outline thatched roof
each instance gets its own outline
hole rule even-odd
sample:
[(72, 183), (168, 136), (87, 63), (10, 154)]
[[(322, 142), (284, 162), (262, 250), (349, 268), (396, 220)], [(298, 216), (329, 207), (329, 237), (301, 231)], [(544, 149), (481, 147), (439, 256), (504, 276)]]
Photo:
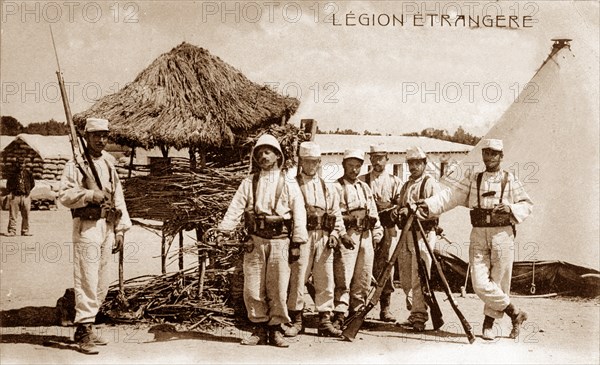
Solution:
[(299, 103), (298, 99), (282, 96), (265, 86), (258, 85), (249, 80), (240, 72), (206, 50), (184, 42), (167, 53), (160, 56), (133, 81), (118, 92), (101, 98), (91, 108), (74, 116), (75, 121), (80, 127), (88, 116), (108, 118), (111, 123), (111, 135), (117, 143), (148, 148), (156, 146), (171, 146), (177, 149), (190, 146), (219, 147), (233, 144), (237, 135), (287, 119), (297, 110)]

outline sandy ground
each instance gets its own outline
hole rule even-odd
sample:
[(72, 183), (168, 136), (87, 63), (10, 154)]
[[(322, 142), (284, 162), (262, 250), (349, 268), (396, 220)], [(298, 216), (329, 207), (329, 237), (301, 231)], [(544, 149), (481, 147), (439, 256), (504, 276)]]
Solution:
[[(482, 303), (472, 293), (463, 298), (455, 294), (458, 305), (472, 325), (478, 338), (472, 346), (468, 343), (448, 302), (442, 301), (443, 293), (436, 293), (444, 314), (445, 325), (438, 331), (428, 330), (422, 334), (412, 333), (395, 326), (377, 321), (378, 309), (374, 309), (354, 343), (317, 337), (313, 315), (306, 333), (290, 341), (290, 349), (281, 349), (268, 346), (248, 347), (239, 345), (239, 339), (249, 333), (233, 327), (206, 332), (181, 330), (168, 340), (155, 341), (147, 325), (103, 325), (99, 327), (102, 335), (110, 341), (108, 346), (100, 348), (101, 354), (92, 356), (79, 353), (69, 343), (74, 331), (72, 327), (45, 326), (29, 327), (1, 327), (0, 363), (274, 363), (305, 363), (316, 364), (339, 363), (469, 363), (600, 363), (600, 305), (597, 300), (574, 300), (567, 298), (535, 299), (515, 297), (514, 302), (528, 311), (530, 319), (526, 323), (519, 338), (514, 341), (506, 337), (510, 330), (510, 321), (506, 317), (495, 327), (500, 338), (492, 342), (481, 340)], [(53, 307), (66, 288), (72, 287), (72, 250), (70, 240), (71, 223), (68, 210), (63, 208), (56, 211), (34, 211), (31, 218), (32, 237), (1, 237), (0, 304), (2, 311), (27, 307)], [(125, 255), (125, 278), (160, 271), (160, 237), (137, 226), (128, 233)], [(397, 291), (393, 296), (394, 314), (401, 321), (409, 315), (403, 306), (404, 296)], [(3, 233), (7, 222), (7, 212), (3, 211), (0, 215)], [(46, 346), (48, 341), (57, 341), (58, 345)], [(176, 263), (172, 263), (167, 270), (176, 270)], [(117, 279), (116, 256), (113, 273)], [(189, 257), (186, 262), (193, 264), (195, 258)]]

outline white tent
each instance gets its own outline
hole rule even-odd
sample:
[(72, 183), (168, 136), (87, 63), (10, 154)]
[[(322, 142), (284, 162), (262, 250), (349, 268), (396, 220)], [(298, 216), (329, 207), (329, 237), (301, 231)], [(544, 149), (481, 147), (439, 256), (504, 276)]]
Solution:
[[(599, 128), (598, 55), (588, 56), (585, 50), (571, 51), (569, 39), (555, 40), (551, 53), (516, 100), (483, 138), (498, 138), (504, 141), (504, 153), (503, 168), (516, 174), (523, 183), (534, 203), (533, 213), (525, 222), (517, 226), (515, 260), (558, 260), (595, 269), (599, 268)], [(457, 169), (450, 173), (445, 183), (456, 186), (461, 178), (473, 171), (478, 172), (484, 169), (481, 156), (481, 146), (477, 145), (461, 162)], [(468, 215), (461, 209), (461, 220), (455, 219), (462, 227), (453, 227), (452, 231), (461, 235), (458, 240), (468, 241), (469, 222)], [(461, 249), (458, 254), (465, 260), (468, 256), (468, 251)]]

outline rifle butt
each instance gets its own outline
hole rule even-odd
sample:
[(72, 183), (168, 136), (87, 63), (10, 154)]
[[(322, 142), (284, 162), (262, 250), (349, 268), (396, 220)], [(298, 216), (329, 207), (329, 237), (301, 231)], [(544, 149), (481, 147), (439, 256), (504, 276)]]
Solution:
[(344, 340), (352, 342), (356, 337), (357, 334), (362, 326), (367, 315), (374, 306), (370, 301), (368, 304), (358, 311), (352, 316), (347, 319), (345, 323), (345, 327), (342, 333), (342, 337)]

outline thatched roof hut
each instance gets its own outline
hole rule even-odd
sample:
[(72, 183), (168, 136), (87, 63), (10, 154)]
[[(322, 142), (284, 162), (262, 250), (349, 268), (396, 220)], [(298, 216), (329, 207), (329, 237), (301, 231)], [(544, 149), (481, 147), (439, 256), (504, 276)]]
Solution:
[(236, 142), (236, 138), (248, 135), (252, 130), (287, 121), (299, 106), (299, 101), (294, 98), (281, 96), (269, 88), (250, 81), (239, 71), (204, 49), (184, 42), (167, 53), (160, 56), (133, 81), (118, 92), (101, 98), (89, 109), (74, 116), (75, 121), (80, 127), (87, 116), (102, 117), (111, 120), (111, 135), (117, 143), (134, 147), (138, 146), (146, 148), (171, 146), (178, 149), (186, 147), (208, 148), (230, 146)]

